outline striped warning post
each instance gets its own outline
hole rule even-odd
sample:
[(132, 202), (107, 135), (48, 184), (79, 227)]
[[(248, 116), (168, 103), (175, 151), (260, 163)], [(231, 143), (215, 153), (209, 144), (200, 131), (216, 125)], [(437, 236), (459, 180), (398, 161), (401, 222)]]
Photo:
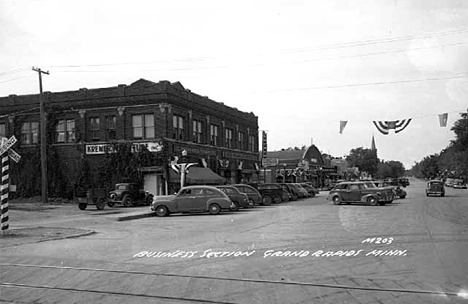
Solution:
[(7, 153), (4, 153), (2, 159), (2, 178), (1, 185), (0, 190), (1, 188), (1, 229), (4, 234), (9, 228), (8, 219), (9, 221), (8, 212), (8, 202), (9, 180), (9, 158)]

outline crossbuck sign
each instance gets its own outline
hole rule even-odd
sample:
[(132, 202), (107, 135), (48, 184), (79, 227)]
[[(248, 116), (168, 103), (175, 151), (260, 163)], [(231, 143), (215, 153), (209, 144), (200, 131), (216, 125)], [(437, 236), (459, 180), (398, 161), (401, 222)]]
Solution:
[[(2, 161), (2, 175), (0, 187), (0, 197), (1, 201), (0, 208), (1, 209), (0, 216), (1, 229), (2, 233), (6, 233), (9, 227), (8, 204), (9, 178), (9, 170), (8, 159), (10, 158), (14, 160), (15, 162), (19, 162), (21, 156), (12, 149), (11, 148), (17, 141), (16, 137), (14, 135), (8, 139), (6, 138), (2, 138), (0, 144), (0, 157)], [(8, 151), (8, 155), (4, 154)]]

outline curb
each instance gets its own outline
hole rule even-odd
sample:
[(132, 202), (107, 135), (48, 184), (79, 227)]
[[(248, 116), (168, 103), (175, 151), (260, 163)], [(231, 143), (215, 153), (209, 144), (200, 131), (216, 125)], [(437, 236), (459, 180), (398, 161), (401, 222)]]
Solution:
[(136, 219), (151, 217), (152, 217), (156, 214), (153, 212), (144, 212), (146, 213), (134, 214), (130, 215), (122, 216), (116, 218), (117, 221), (126, 221)]

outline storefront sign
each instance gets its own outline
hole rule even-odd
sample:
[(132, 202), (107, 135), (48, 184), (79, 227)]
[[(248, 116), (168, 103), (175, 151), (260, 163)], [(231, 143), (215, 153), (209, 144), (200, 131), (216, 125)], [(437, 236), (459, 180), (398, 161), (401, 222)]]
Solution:
[[(108, 153), (115, 153), (114, 145), (110, 144), (92, 144), (90, 145), (86, 145), (85, 150), (86, 148), (86, 154), (89, 155), (96, 155)], [(150, 152), (156, 153), (162, 151), (163, 146), (159, 143), (155, 142), (143, 142), (141, 143), (136, 143), (132, 144), (132, 152), (141, 152), (144, 146)]]
[(173, 149), (175, 153), (181, 153), (184, 149), (187, 153), (187, 155), (216, 155), (216, 151), (214, 150), (202, 148), (186, 146), (175, 145), (174, 144)]
[(235, 159), (241, 159), (250, 160), (254, 160), (254, 161), (258, 160), (258, 156), (257, 155), (247, 154), (235, 152), (228, 151), (224, 151), (223, 153), (223, 157)]
[(277, 166), (279, 161), (278, 158), (263, 158), (262, 161), (262, 166), (265, 167), (270, 167)]

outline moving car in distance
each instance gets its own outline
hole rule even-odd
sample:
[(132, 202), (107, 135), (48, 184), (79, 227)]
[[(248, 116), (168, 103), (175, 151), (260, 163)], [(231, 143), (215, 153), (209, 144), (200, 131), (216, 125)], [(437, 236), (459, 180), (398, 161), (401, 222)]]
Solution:
[(427, 182), (426, 194), (427, 196), (434, 195), (438, 195), (442, 197), (445, 195), (445, 191), (444, 184), (441, 180), (431, 180)]
[(262, 197), (260, 193), (253, 187), (245, 184), (234, 184), (230, 186), (232, 186), (236, 188), (242, 193), (246, 194), (248, 197), (249, 202), (249, 206), (259, 205), (262, 204)]
[(402, 186), (405, 187), (410, 185), (409, 179), (407, 178), (399, 178), (399, 181)]
[(230, 210), (231, 208), (235, 208), (235, 205), (225, 193), (215, 187), (203, 185), (205, 186), (188, 186), (181, 188), (177, 194), (164, 196), (154, 196), (153, 201), (150, 207), (151, 211), (155, 212), (157, 216), (163, 217), (173, 213), (198, 212), (209, 212), (214, 215), (219, 214), (223, 210)]
[(342, 182), (336, 185), (329, 193), (326, 200), (332, 200), (335, 205), (338, 205), (342, 203), (350, 204), (353, 203), (365, 203), (372, 206), (379, 205), (384, 205), (393, 201), (394, 197), (393, 191), (392, 189), (380, 188), (376, 187), (372, 182), (366, 181), (357, 181), (355, 182)]
[(231, 211), (238, 211), (240, 207), (241, 208), (248, 208), (249, 206), (249, 200), (246, 194), (241, 193), (238, 189), (232, 186), (225, 185), (221, 186), (214, 186), (226, 194), (228, 195), (228, 196), (234, 204), (236, 206), (233, 208), (231, 208)]

